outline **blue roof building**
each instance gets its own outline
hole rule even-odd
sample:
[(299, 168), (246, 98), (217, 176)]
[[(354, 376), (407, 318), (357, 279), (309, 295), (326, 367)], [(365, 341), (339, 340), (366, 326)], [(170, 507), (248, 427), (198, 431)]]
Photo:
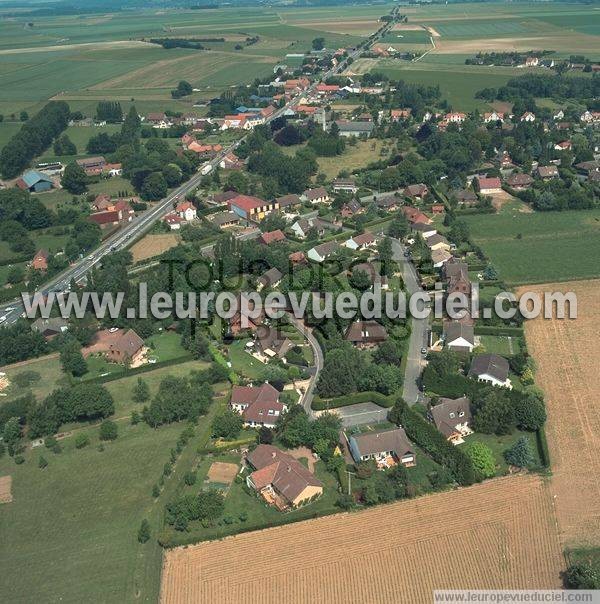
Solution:
[(35, 170), (29, 170), (23, 174), (22, 178), (17, 181), (17, 186), (24, 190), (28, 190), (31, 192), (41, 192), (50, 190), (54, 184), (51, 178), (42, 173)]

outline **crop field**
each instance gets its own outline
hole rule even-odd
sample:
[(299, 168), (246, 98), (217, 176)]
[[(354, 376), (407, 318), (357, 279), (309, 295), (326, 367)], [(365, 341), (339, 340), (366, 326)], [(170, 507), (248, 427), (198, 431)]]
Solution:
[(146, 235), (132, 246), (130, 250), (132, 254), (134, 262), (138, 262), (160, 255), (165, 251), (175, 246), (179, 243), (179, 237), (174, 233), (163, 233), (159, 234), (150, 234)]
[(600, 256), (600, 210), (525, 213), (515, 210), (492, 215), (474, 215), (463, 218), (469, 226), (472, 238), (483, 249), (499, 272), (500, 278), (510, 284), (543, 283), (591, 278), (600, 276), (600, 265), (597, 260)]
[[(564, 563), (557, 534), (552, 504), (546, 483), (536, 475), (504, 478), (458, 491), (443, 493), (351, 514), (343, 514), (242, 535), (216, 542), (209, 542), (168, 551), (164, 560), (161, 593), (161, 604), (179, 604), (203, 601), (220, 602), (279, 602), (283, 598), (289, 603), (312, 602), (332, 603), (341, 601), (430, 603), (435, 588), (558, 588)], [(272, 571), (258, 576), (254, 567), (246, 563), (260, 551), (261, 566)]]
[(560, 533), (564, 546), (571, 548), (600, 546), (600, 458), (597, 453), (600, 446), (600, 382), (597, 377), (600, 342), (597, 336), (597, 327), (600, 320), (600, 280), (547, 285), (533, 288), (533, 291), (572, 291), (577, 295), (578, 319), (564, 320), (539, 318), (525, 323), (528, 347), (537, 364), (536, 382), (544, 391), (548, 415), (546, 427), (552, 465), (552, 477), (550, 489), (554, 498)]

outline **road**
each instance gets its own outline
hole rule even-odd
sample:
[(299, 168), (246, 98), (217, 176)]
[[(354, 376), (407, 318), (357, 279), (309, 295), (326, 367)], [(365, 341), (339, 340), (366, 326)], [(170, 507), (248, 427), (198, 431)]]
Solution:
[(292, 313), (287, 313), (290, 321), (306, 339), (313, 350), (314, 362), (313, 369), (315, 370), (311, 376), (309, 386), (305, 391), (300, 401), (310, 418), (314, 415), (311, 407), (314, 396), (314, 390), (324, 363), (324, 356), (321, 348), (317, 340), (310, 329), (305, 326), (303, 320), (296, 318)]
[[(41, 292), (56, 291), (66, 291), (70, 284), (71, 280), (79, 281), (97, 264), (101, 261), (106, 254), (123, 249), (149, 230), (154, 223), (171, 211), (175, 202), (184, 198), (186, 194), (197, 188), (203, 176), (213, 170), (227, 154), (235, 150), (248, 135), (246, 135), (225, 149), (211, 160), (203, 165), (202, 171), (195, 174), (185, 183), (176, 189), (150, 209), (135, 218), (129, 223), (108, 238), (95, 250), (91, 254), (74, 264), (40, 288)], [(272, 114), (264, 123), (269, 123), (281, 116), (288, 109), (292, 109), (297, 106), (302, 98), (313, 93), (317, 85), (323, 81), (340, 73), (346, 66), (346, 60), (326, 72), (307, 89), (301, 92)], [(0, 316), (5, 318), (2, 322), (3, 326), (9, 325), (17, 321), (24, 311), (23, 302), (19, 298), (0, 306)], [(375, 33), (369, 45), (363, 48), (357, 47), (347, 56), (354, 60), (358, 55), (375, 42), (391, 28), (393, 21), (382, 25)], [(207, 170), (207, 165), (211, 165), (211, 171)]]
[[(427, 346), (427, 335), (429, 327), (429, 319), (419, 319), (412, 317), (411, 322), (411, 331), (408, 349), (408, 356), (405, 370), (403, 390), (403, 398), (407, 403), (412, 404), (422, 400), (423, 396), (419, 388), (418, 383), (424, 364), (421, 349)], [(401, 266), (406, 291), (408, 296), (423, 291), (415, 268), (411, 261), (404, 254), (405, 249), (398, 239), (390, 238), (392, 243), (393, 258)]]

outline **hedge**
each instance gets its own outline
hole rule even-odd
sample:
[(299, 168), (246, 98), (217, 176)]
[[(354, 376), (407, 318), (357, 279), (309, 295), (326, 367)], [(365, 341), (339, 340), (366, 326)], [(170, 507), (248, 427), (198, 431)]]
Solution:
[(218, 350), (213, 344), (209, 344), (209, 351), (214, 361), (224, 367), (227, 371), (229, 376), (229, 380), (233, 385), (238, 384), (238, 377), (233, 370), (229, 367), (225, 358)]
[(149, 364), (149, 363), (133, 369), (127, 369), (124, 367), (122, 371), (103, 376), (87, 379), (82, 379), (80, 383), (105, 383), (132, 376), (156, 370), (157, 369), (179, 364), (183, 362), (186, 362), (194, 359), (193, 355), (188, 353), (179, 357), (160, 362)]
[(540, 457), (542, 465), (546, 468), (550, 468), (550, 461), (549, 450), (544, 425), (536, 431), (536, 442)]
[(522, 327), (498, 326), (475, 325), (474, 330), (475, 335), (491, 335), (504, 336), (521, 337), (525, 334)]
[(391, 413), (390, 420), (403, 427), (408, 437), (429, 455), (436, 462), (449, 470), (457, 482), (462, 485), (470, 485), (477, 481), (477, 476), (471, 460), (463, 450), (451, 444), (435, 427), (413, 410), (403, 401), (399, 399)]
[(313, 410), (322, 410), (338, 408), (360, 403), (371, 402), (383, 408), (389, 408), (393, 406), (395, 401), (395, 395), (386, 396), (378, 392), (370, 391), (363, 391), (329, 399), (322, 399), (318, 397), (314, 398), (311, 406)]

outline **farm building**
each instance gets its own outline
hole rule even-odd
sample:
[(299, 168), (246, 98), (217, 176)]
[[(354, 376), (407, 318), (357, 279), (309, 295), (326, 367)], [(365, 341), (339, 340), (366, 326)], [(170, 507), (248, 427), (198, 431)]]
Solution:
[(32, 192), (37, 193), (50, 190), (54, 185), (53, 180), (41, 172), (34, 170), (26, 171), (21, 178), (17, 180), (16, 184), (18, 188)]

